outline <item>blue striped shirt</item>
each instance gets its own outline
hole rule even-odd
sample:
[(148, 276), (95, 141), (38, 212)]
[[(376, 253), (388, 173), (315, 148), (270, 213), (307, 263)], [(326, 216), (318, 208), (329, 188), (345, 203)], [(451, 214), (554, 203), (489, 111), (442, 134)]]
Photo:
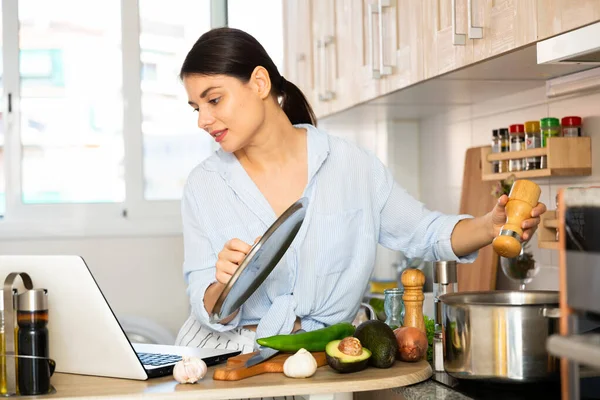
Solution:
[(211, 324), (203, 300), (207, 287), (215, 282), (216, 263), (218, 254), (229, 239), (238, 238), (250, 244), (268, 228), (277, 218), (272, 208), (233, 154), (219, 150), (192, 171), (185, 186), (182, 204), (184, 247), (184, 274), (193, 315), (199, 323), (215, 331), (224, 332), (241, 326), (258, 324), (257, 337), (291, 332), (297, 316), (301, 319), (302, 328), (308, 331), (345, 321), (351, 322), (357, 313), (374, 267), (377, 243), (393, 250), (401, 251), (408, 257), (420, 257), (429, 260), (455, 260), (459, 262), (473, 262), (478, 252), (458, 258), (451, 248), (451, 234), (456, 223), (470, 215), (447, 215), (429, 210), (395, 182), (391, 173), (375, 155), (344, 139), (329, 135), (311, 125), (296, 125), (307, 130), (308, 162), (308, 183), (303, 195), (309, 200), (306, 217), (299, 232), (282, 259), (265, 281), (243, 305), (235, 318), (228, 324)]

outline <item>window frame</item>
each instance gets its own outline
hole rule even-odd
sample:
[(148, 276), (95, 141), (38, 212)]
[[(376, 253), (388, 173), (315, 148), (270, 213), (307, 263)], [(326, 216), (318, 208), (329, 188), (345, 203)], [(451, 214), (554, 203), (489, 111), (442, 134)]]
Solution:
[[(180, 200), (145, 200), (144, 193), (141, 66), (140, 29), (140, 16), (138, 0), (120, 0), (121, 13), (123, 122), (125, 201), (120, 203), (23, 204), (21, 200), (22, 155), (20, 133), (20, 116), (19, 29), (18, 0), (2, 0), (2, 59), (3, 67), (2, 108), (5, 137), (4, 138), (6, 194), (5, 216), (0, 217), (0, 240), (14, 239), (122, 236), (164, 236), (181, 234)], [(210, 0), (211, 27), (227, 25), (227, 0)]]

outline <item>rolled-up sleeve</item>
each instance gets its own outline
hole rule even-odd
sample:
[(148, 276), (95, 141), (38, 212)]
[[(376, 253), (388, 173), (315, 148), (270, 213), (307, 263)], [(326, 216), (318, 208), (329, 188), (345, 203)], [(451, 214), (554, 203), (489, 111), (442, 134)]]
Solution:
[(454, 253), (451, 243), (451, 236), (455, 226), (461, 219), (474, 218), (470, 215), (465, 214), (457, 215), (448, 215), (435, 211), (428, 210), (425, 205), (414, 198), (403, 188), (395, 182), (391, 173), (380, 161), (375, 160), (375, 191), (377, 207), (380, 211), (380, 221), (379, 244), (393, 250), (402, 251), (407, 258), (422, 258), (427, 261), (456, 261), (462, 263), (471, 263), (477, 258), (478, 251), (463, 257), (459, 257)]
[(202, 227), (198, 204), (192, 188), (189, 183), (185, 186), (181, 204), (184, 247), (184, 262), (183, 269), (185, 282), (192, 312), (197, 321), (210, 329), (221, 332), (231, 330), (239, 326), (241, 318), (241, 309), (233, 320), (226, 324), (210, 323), (209, 316), (204, 304), (204, 297), (207, 289), (215, 280), (217, 255)]

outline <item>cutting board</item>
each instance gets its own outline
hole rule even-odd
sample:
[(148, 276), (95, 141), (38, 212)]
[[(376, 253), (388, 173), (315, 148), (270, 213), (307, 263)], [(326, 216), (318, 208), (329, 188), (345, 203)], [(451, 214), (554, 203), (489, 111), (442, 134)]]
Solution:
[[(252, 353), (244, 354), (229, 358), (225, 366), (216, 368), (213, 375), (213, 380), (219, 380), (234, 381), (266, 373), (283, 373), (283, 364), (293, 353), (285, 353), (279, 354), (266, 361), (250, 367), (245, 367), (246, 360), (259, 352)], [(317, 366), (320, 367), (327, 364), (325, 352), (310, 352), (317, 362)]]
[[(465, 159), (460, 208), (459, 213), (464, 214), (469, 214), (475, 217), (483, 216), (494, 208), (497, 199), (491, 194), (495, 181), (482, 181), (482, 169), (481, 146), (467, 149)], [(495, 290), (496, 284), (498, 257), (491, 244), (480, 250), (477, 259), (471, 264), (459, 264), (457, 272), (458, 277), (458, 291), (484, 291)]]

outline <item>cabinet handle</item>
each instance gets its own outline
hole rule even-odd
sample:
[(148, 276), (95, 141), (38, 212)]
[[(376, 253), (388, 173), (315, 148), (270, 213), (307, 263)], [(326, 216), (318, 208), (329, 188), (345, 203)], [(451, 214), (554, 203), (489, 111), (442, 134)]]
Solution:
[(379, 67), (380, 75), (383, 76), (392, 74), (392, 66), (386, 66), (384, 63), (384, 56), (383, 58), (384, 50), (384, 45), (383, 32), (384, 28), (383, 21), (383, 7), (392, 7), (391, 0), (378, 0), (378, 4), (379, 36)]
[(379, 69), (375, 68), (375, 54), (374, 56), (375, 49), (373, 29), (373, 14), (375, 14), (374, 7), (374, 3), (369, 3), (368, 6), (368, 40), (370, 48), (368, 62), (372, 69), (372, 79), (381, 79), (381, 74)]
[(330, 89), (329, 78), (329, 66), (327, 49), (330, 44), (333, 44), (334, 40), (333, 36), (326, 36), (321, 43), (322, 43), (321, 50), (322, 48), (322, 61), (325, 67), (323, 76), (327, 79), (324, 79), (325, 83), (323, 93), (319, 93), (319, 100), (323, 102), (327, 102), (333, 100), (335, 97), (335, 93)]
[(464, 34), (460, 34), (456, 33), (456, 0), (452, 0), (451, 8), (452, 14), (452, 29), (453, 37), (452, 41), (453, 45), (465, 45), (466, 43), (466, 35)]
[(481, 27), (474, 27), (472, 21), (472, 0), (468, 0), (468, 16), (469, 34), (469, 38), (472, 39), (482, 39), (483, 37), (483, 28)]
[(316, 83), (317, 88), (318, 100), (323, 102), (323, 96), (322, 92), (323, 86), (323, 76), (325, 71), (323, 67), (323, 49), (324, 45), (321, 39), (317, 39), (317, 51), (315, 55), (317, 59), (316, 66), (315, 77), (316, 75), (317, 85)]

